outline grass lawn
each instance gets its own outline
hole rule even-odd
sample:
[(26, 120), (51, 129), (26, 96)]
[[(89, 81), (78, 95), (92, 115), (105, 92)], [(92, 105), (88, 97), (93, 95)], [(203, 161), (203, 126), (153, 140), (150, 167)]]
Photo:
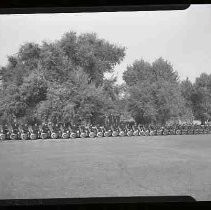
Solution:
[(143, 137), (127, 137), (63, 140), (12, 141), (0, 142), (0, 199), (42, 198), (55, 198), (115, 196), (180, 195), (191, 195), (197, 200), (211, 200), (211, 135), (198, 135), (194, 136), (165, 136)]

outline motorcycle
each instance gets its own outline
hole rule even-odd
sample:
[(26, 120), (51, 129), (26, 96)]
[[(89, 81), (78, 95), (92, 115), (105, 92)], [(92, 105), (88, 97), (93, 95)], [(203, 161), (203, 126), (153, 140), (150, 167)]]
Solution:
[(128, 138), (129, 137), (133, 136), (133, 131), (132, 130), (128, 130), (127, 133)]
[(91, 131), (89, 133), (89, 137), (92, 138), (96, 137), (96, 136), (95, 132)]
[(77, 133), (73, 132), (70, 133), (70, 138), (77, 138)]
[(48, 137), (48, 133), (43, 132), (42, 131), (40, 135), (41, 139), (47, 139)]
[(148, 129), (144, 131), (144, 136), (149, 136), (150, 135), (150, 131)]
[(26, 133), (21, 133), (21, 139), (24, 140), (28, 140), (28, 134)]
[(85, 132), (81, 132), (80, 135), (81, 138), (85, 138), (88, 137), (87, 133)]
[(64, 139), (68, 139), (70, 136), (69, 132), (63, 132), (62, 135), (63, 140)]
[(103, 129), (103, 127), (99, 128), (101, 129), (97, 129), (97, 137), (98, 137), (100, 138), (104, 136)]
[(30, 139), (32, 140), (36, 140), (38, 137), (36, 133), (30, 133)]
[(138, 130), (134, 130), (133, 135), (134, 136), (139, 136), (139, 131)]
[(11, 133), (10, 135), (10, 139), (13, 140), (17, 140), (18, 138), (18, 134), (14, 133)]
[(155, 136), (156, 135), (156, 131), (154, 130), (150, 130), (149, 135), (151, 136)]
[(51, 135), (52, 140), (53, 139), (57, 139), (59, 136), (60, 135), (56, 132), (52, 132)]
[(166, 129), (163, 130), (163, 135), (165, 135), (165, 136), (169, 134), (169, 131)]
[(182, 133), (180, 129), (177, 129), (176, 131), (176, 135), (181, 135)]
[(106, 130), (104, 133), (105, 138), (106, 137), (110, 137), (112, 135), (112, 131), (110, 130)]
[(2, 133), (0, 135), (0, 140), (6, 140), (6, 134)]

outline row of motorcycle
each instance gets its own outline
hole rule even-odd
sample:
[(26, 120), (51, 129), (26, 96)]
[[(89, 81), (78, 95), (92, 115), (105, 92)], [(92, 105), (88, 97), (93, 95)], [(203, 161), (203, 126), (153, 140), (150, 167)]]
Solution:
[(211, 126), (199, 126), (195, 127), (191, 126), (187, 127), (172, 127), (150, 128), (146, 128), (139, 126), (135, 126), (129, 127), (127, 126), (123, 129), (119, 127), (115, 128), (111, 127), (106, 129), (104, 126), (95, 126), (86, 128), (84, 127), (80, 127), (77, 129), (68, 128), (66, 129), (59, 129), (55, 130), (44, 128), (46, 129), (40, 129), (36, 131), (32, 129), (23, 130), (17, 131), (0, 132), (0, 140), (25, 140), (48, 139), (61, 139), (61, 138), (65, 139), (72, 138), (72, 139), (77, 138), (84, 138), (91, 137), (89, 138), (102, 137), (116, 137), (121, 136), (119, 137), (130, 136), (128, 137), (135, 136), (156, 136), (165, 135), (163, 136), (170, 135), (188, 135), (207, 134), (211, 134)]

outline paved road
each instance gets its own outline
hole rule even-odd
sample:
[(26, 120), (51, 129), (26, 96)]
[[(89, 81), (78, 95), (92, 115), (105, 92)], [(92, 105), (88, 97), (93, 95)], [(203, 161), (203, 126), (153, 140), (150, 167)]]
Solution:
[(191, 195), (197, 200), (211, 200), (211, 135), (200, 135), (196, 136), (183, 136), (127, 137), (92, 139), (58, 140), (14, 141), (0, 142), (0, 199), (40, 198), (77, 197), (124, 196), (171, 195)]

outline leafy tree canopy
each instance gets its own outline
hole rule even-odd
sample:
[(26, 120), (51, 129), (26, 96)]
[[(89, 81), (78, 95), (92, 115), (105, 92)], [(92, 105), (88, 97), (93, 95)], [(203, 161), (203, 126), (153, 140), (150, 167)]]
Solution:
[(159, 58), (151, 64), (142, 60), (134, 62), (130, 67), (129, 65), (123, 76), (127, 86), (127, 93), (128, 97), (127, 100), (128, 110), (136, 121), (140, 123), (146, 124), (154, 122), (159, 122), (164, 125), (166, 121), (173, 117), (177, 117), (186, 113), (184, 98), (181, 96), (181, 91), (179, 85), (179, 80), (177, 72), (173, 70), (173, 68), (170, 63), (161, 58)]
[(195, 117), (200, 120), (201, 120), (202, 124), (204, 124), (206, 120), (211, 120), (211, 74), (209, 75), (205, 73), (202, 73), (196, 80), (194, 84), (194, 92), (192, 95), (193, 111), (194, 109)]
[(103, 39), (98, 38), (96, 34), (92, 33), (82, 34), (78, 35), (74, 32), (69, 32), (63, 35), (61, 39), (54, 42), (44, 42), (40, 45), (35, 43), (26, 43), (21, 46), (17, 54), (8, 57), (8, 61), (7, 65), (1, 68), (1, 72), (3, 88), (0, 94), (0, 115), (3, 119), (7, 119), (7, 115), (18, 118), (32, 118), (36, 117), (37, 119), (46, 118), (62, 120), (73, 119), (82, 121), (89, 118), (93, 121), (98, 115), (103, 115), (104, 112), (116, 110), (116, 106), (114, 101), (118, 101), (118, 96), (117, 89), (114, 84), (114, 81), (105, 79), (104, 74), (113, 72), (114, 67), (122, 61), (125, 55), (125, 48), (111, 43)]

